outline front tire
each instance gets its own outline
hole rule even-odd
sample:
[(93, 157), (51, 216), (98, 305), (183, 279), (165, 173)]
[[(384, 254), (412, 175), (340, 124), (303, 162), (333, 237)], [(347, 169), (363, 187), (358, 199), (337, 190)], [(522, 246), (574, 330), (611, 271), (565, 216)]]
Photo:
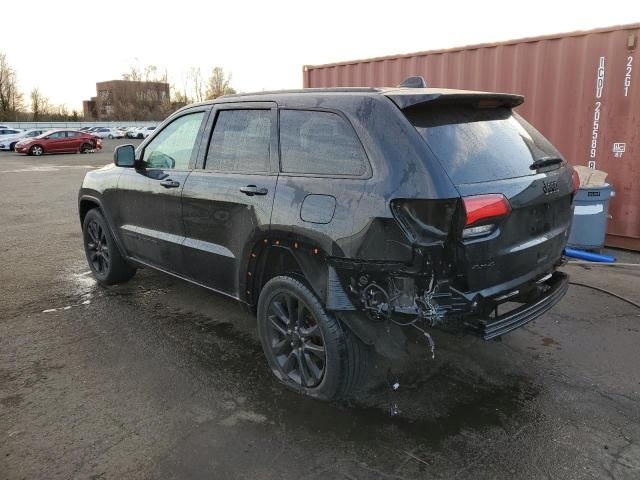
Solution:
[(29, 153), (30, 155), (35, 156), (40, 156), (44, 154), (44, 150), (42, 146), (38, 145), (34, 145), (30, 148)]
[(324, 401), (344, 399), (360, 384), (366, 370), (368, 355), (367, 347), (346, 327), (337, 319), (323, 308), (321, 303), (308, 287), (298, 280), (287, 276), (278, 276), (268, 281), (260, 293), (257, 316), (258, 334), (267, 360), (275, 376), (288, 387), (296, 391)]
[(106, 285), (112, 285), (126, 282), (135, 275), (136, 270), (129, 265), (120, 253), (113, 237), (101, 212), (97, 209), (92, 209), (87, 213), (83, 222), (83, 237), (86, 256), (90, 268), (99, 283)]
[(84, 143), (80, 148), (80, 152), (81, 154), (85, 154), (92, 150), (93, 149), (92, 145), (88, 143)]

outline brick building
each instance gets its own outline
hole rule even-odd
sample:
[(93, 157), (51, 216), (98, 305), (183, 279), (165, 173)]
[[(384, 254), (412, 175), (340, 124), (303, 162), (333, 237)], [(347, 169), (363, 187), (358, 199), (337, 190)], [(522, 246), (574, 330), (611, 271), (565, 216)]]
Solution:
[(83, 101), (83, 111), (85, 119), (102, 120), (162, 120), (171, 109), (170, 98), (170, 87), (168, 83), (124, 80), (113, 80), (95, 83), (97, 95), (89, 100)]

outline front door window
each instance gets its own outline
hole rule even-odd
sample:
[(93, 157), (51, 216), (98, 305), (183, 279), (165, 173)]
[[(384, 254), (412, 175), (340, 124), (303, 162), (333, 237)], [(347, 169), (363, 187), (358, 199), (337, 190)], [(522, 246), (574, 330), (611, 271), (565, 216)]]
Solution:
[(194, 150), (196, 139), (204, 116), (204, 112), (197, 112), (180, 117), (164, 128), (145, 148), (143, 160), (145, 167), (151, 169), (155, 168), (183, 170), (188, 169)]

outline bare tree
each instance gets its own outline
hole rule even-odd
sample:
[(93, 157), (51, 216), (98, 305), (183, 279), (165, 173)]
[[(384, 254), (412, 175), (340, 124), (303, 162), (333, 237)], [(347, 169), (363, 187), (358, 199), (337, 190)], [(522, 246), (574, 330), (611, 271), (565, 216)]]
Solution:
[(150, 64), (151, 65), (132, 65), (129, 71), (123, 74), (122, 77), (125, 80), (144, 82), (161, 82), (166, 83), (168, 77), (167, 70), (163, 73), (159, 73), (158, 67)]
[(9, 65), (5, 53), (0, 52), (0, 120), (15, 120), (18, 113), (23, 109), (23, 97), (18, 88), (15, 70)]
[(180, 90), (173, 85), (171, 87), (171, 101), (177, 109), (190, 103), (191, 103), (189, 98), (185, 91)]
[(235, 89), (230, 86), (231, 79), (231, 75), (226, 75), (222, 67), (214, 67), (207, 81), (206, 95), (206, 99), (214, 99), (219, 97), (219, 96), (236, 93)]
[(117, 86), (117, 92), (110, 92), (113, 98), (109, 97), (109, 92), (104, 92), (108, 95), (103, 99), (98, 91), (98, 97), (101, 104), (98, 108), (102, 108), (104, 116), (115, 120), (160, 120), (166, 117), (172, 111), (170, 90), (166, 86), (168, 75), (166, 71), (162, 73), (155, 65), (133, 65), (128, 72), (122, 75), (123, 79), (129, 81), (129, 83)]
[(194, 97), (193, 97), (195, 102), (201, 102), (206, 99), (205, 92), (205, 86), (200, 67), (191, 67), (190, 71), (188, 75), (192, 85), (192, 90)]
[(49, 101), (47, 97), (42, 94), (38, 88), (33, 88), (30, 94), (31, 105), (31, 109), (33, 117), (33, 121), (39, 121), (42, 119), (43, 115), (47, 115), (49, 112)]
[(57, 106), (57, 112), (60, 117), (64, 120), (66, 121), (67, 120), (69, 116), (68, 108), (65, 104), (61, 104)]

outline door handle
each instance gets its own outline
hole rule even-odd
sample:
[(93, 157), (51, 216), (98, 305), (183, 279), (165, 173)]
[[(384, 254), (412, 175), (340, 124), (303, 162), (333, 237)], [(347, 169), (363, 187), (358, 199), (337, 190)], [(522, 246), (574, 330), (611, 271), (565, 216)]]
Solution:
[(180, 186), (180, 183), (171, 179), (166, 179), (161, 181), (160, 180), (160, 185), (161, 185), (166, 188), (176, 188)]
[(248, 186), (240, 187), (240, 191), (245, 194), (249, 196), (258, 195), (265, 195), (268, 193), (268, 189), (263, 187), (258, 187), (255, 185), (246, 185)]

